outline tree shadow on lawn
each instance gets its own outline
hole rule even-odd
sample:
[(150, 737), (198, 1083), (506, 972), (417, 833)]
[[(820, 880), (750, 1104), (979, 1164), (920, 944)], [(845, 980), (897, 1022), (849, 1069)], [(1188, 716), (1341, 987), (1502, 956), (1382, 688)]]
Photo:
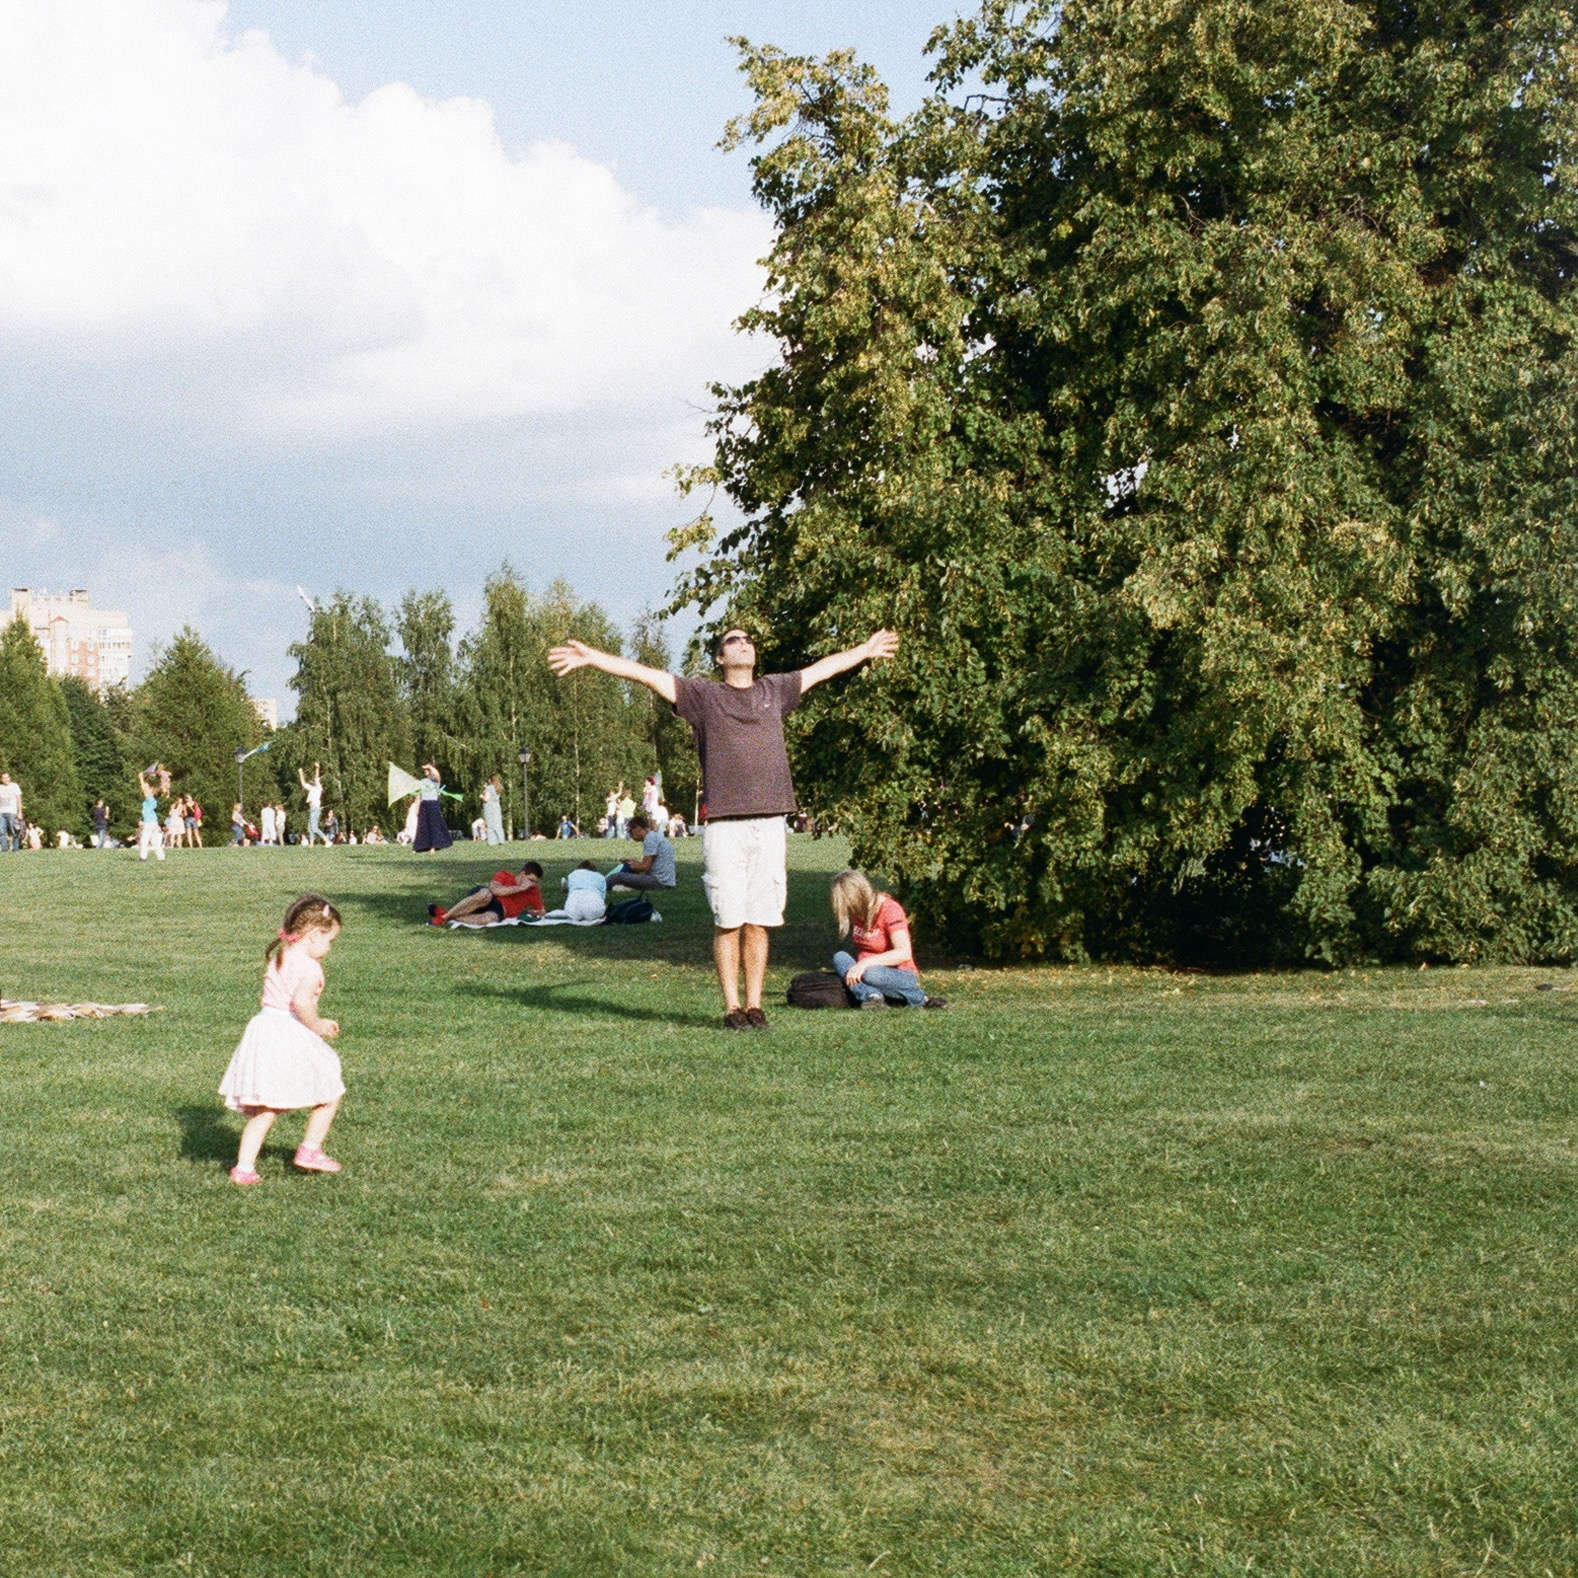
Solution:
[(595, 977), (561, 982), (509, 988), (479, 981), (467, 984), (466, 989), (470, 994), (508, 1001), (524, 1007), (585, 1017), (611, 1018), (692, 1028), (712, 1028), (721, 1023), (721, 1014), (717, 1017), (679, 1011), (647, 1008), (621, 1001), (614, 997), (594, 997), (576, 990), (594, 984), (606, 985), (611, 993), (618, 990), (617, 983), (606, 983)]

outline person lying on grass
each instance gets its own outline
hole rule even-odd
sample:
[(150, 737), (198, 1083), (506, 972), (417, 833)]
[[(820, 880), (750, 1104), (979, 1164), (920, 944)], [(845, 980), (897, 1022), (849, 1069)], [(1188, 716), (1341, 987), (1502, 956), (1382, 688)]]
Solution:
[(516, 875), (500, 870), (487, 885), (474, 890), (448, 909), (435, 905), (428, 907), (432, 925), (441, 927), (452, 921), (475, 927), (486, 927), (527, 913), (541, 917), (545, 908), (540, 889), (543, 868), (536, 861), (527, 861)]
[(946, 1006), (945, 999), (928, 996), (920, 985), (913, 954), (907, 915), (893, 896), (876, 890), (862, 872), (845, 869), (832, 881), (831, 900), (840, 935), (849, 934), (856, 953), (839, 950), (833, 957), (834, 968), (861, 1009), (885, 1009), (890, 998), (903, 1005), (939, 1009)]

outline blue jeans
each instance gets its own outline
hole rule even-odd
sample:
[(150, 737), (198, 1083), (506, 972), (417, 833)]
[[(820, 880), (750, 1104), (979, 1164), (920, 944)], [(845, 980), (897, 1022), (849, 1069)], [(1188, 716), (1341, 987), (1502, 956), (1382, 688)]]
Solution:
[[(859, 1003), (874, 998), (897, 998), (908, 1006), (919, 1007), (924, 1003), (927, 995), (920, 986), (917, 971), (888, 966), (876, 966), (866, 970), (859, 981), (847, 987)], [(833, 966), (840, 978), (845, 979), (849, 970), (856, 962), (855, 957), (843, 950), (834, 954)]]
[(10, 852), (19, 851), (21, 847), (21, 830), (20, 817), (10, 813), (2, 813), (0, 817), (0, 851)]
[(308, 832), (307, 841), (311, 846), (321, 835), (320, 825), (321, 808), (309, 808), (308, 817)]

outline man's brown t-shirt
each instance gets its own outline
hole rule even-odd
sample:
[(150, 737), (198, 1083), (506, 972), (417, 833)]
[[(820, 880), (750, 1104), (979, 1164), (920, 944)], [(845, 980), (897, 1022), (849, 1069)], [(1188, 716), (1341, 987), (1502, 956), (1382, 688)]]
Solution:
[(702, 766), (709, 819), (794, 814), (796, 805), (784, 739), (783, 718), (798, 705), (802, 694), (799, 673), (760, 676), (748, 687), (733, 687), (721, 682), (676, 676), (675, 712), (691, 725)]

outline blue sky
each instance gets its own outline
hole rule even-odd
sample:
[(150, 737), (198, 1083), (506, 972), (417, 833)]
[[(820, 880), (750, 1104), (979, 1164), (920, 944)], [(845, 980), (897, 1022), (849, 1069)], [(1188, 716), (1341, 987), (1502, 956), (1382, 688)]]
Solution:
[(406, 80), (428, 97), (480, 96), (493, 106), (505, 144), (516, 149), (543, 139), (563, 139), (610, 168), (640, 198), (675, 213), (695, 204), (743, 204), (749, 200), (747, 156), (723, 157), (714, 148), (725, 122), (749, 103), (727, 38), (740, 35), (810, 55), (851, 46), (880, 70), (899, 109), (914, 107), (924, 87), (926, 41), (938, 21), (961, 8), (944, 0), (936, 7), (913, 0), (742, 0), (660, 4), (483, 3), (479, 0), (388, 0), (372, 5), (335, 0), (232, 0), (228, 10), (233, 27), (261, 26), (292, 59), (310, 53), (349, 96), (358, 97), (389, 80)]
[(749, 200), (747, 157), (714, 151), (724, 122), (748, 103), (726, 35), (739, 33), (809, 53), (850, 44), (878, 66), (904, 109), (923, 91), (925, 37), (951, 9), (873, 0), (651, 6), (310, 0), (28, 0), (4, 23), (0, 83), (0, 523), (12, 585), (89, 586), (97, 603), (130, 610), (142, 652), (188, 621), (289, 711), (287, 644), (304, 626), (296, 584), (320, 594), (342, 585), (393, 602), (406, 587), (446, 586), (464, 621), (475, 615), (483, 578), (506, 557), (537, 587), (561, 575), (626, 622), (668, 590), (662, 533), (687, 515), (662, 475), (671, 463), (702, 458), (707, 382), (746, 377), (767, 352), (734, 336), (729, 323), (756, 297), (769, 229)]

